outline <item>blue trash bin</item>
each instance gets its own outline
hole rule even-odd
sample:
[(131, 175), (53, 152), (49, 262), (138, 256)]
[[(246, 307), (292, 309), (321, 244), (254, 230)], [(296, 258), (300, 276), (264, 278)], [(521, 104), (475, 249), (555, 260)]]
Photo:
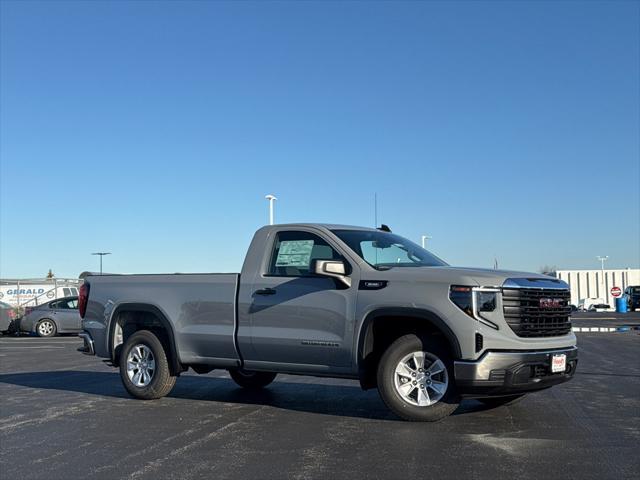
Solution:
[(627, 301), (626, 297), (622, 297), (616, 298), (616, 312), (621, 313), (627, 313), (628, 310)]

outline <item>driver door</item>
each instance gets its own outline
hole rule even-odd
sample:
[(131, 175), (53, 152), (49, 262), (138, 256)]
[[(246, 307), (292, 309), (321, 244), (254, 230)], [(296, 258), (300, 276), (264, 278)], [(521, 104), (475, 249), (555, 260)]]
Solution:
[(296, 370), (292, 365), (302, 366), (301, 371), (325, 370), (329, 367), (348, 367), (351, 363), (351, 347), (353, 339), (353, 323), (358, 281), (348, 287), (335, 279), (315, 274), (314, 268), (316, 260), (342, 260), (349, 270), (350, 265), (338, 250), (318, 234), (300, 230), (284, 230), (276, 232), (266, 270), (257, 274), (251, 287), (251, 298), (246, 306), (249, 326), (250, 348), (240, 347), (244, 355), (246, 368), (264, 368), (273, 363), (283, 364), (283, 369)]

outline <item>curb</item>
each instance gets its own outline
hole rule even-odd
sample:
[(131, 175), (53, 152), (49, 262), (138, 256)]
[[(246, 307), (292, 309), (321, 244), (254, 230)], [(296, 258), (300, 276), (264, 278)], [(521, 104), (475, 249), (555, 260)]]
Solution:
[(572, 332), (606, 333), (625, 332), (629, 332), (633, 330), (640, 330), (640, 326), (621, 326), (619, 327), (572, 327)]

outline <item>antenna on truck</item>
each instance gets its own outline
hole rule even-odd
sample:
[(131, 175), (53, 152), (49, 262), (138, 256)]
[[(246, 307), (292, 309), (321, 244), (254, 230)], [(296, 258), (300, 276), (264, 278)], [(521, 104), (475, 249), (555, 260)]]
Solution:
[(378, 224), (377, 221), (377, 193), (378, 192), (374, 193), (374, 228), (376, 228)]

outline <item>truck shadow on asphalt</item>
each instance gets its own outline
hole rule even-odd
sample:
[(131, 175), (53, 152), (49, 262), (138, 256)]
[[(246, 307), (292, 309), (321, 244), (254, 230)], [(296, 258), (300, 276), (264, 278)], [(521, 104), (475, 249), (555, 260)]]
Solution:
[[(235, 403), (249, 405), (271, 406), (280, 409), (336, 416), (399, 421), (396, 417), (387, 409), (375, 390), (363, 391), (356, 385), (333, 385), (299, 382), (276, 381), (261, 391), (251, 391), (240, 388), (230, 379), (218, 377), (185, 375), (179, 378), (174, 388), (167, 398), (205, 402)], [(83, 371), (44, 371), (0, 375), (0, 383), (36, 389), (66, 391), (115, 398), (135, 402), (139, 401), (130, 397), (122, 385), (118, 373)], [(452, 415), (457, 415), (486, 410), (485, 406), (474, 400), (467, 400)]]

